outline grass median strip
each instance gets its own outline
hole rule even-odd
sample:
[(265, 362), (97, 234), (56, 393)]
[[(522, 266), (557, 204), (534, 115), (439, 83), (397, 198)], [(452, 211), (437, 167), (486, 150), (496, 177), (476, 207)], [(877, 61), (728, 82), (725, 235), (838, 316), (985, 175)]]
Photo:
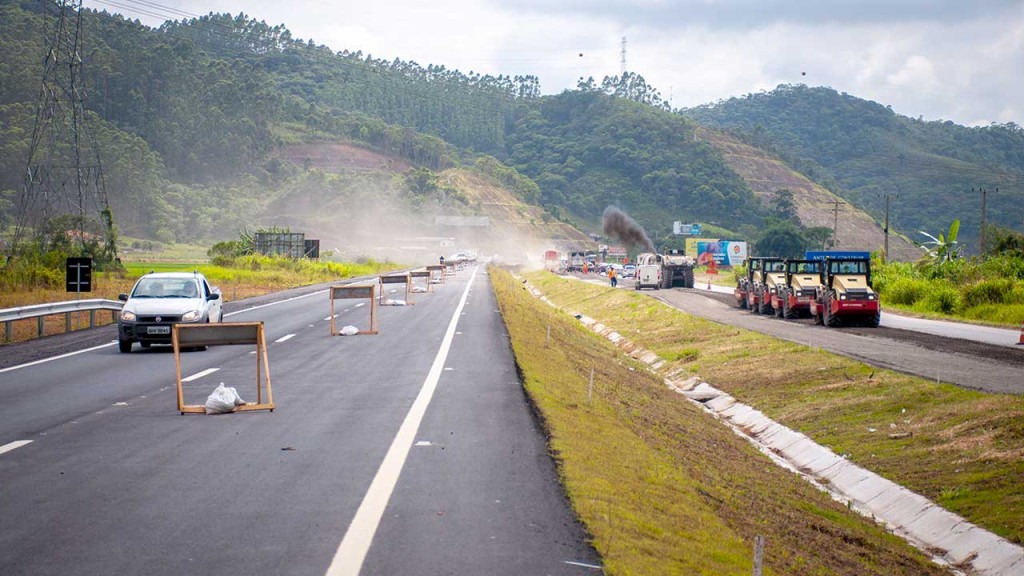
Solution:
[[(571, 318), (534, 299), (508, 274), (495, 270), (492, 277), (527, 392), (542, 417), (570, 499), (589, 530), (610, 574), (750, 574), (753, 562), (753, 540), (758, 535), (766, 537), (765, 574), (940, 574), (944, 571), (901, 540), (855, 514), (793, 474), (771, 464), (768, 458), (705, 412), (666, 388), (659, 378)], [(587, 287), (585, 292), (566, 292), (561, 296), (599, 309), (637, 297), (629, 292)], [(702, 346), (678, 346), (678, 362), (699, 361)]]
[(686, 315), (646, 296), (623, 291), (599, 299), (592, 296), (608, 288), (567, 281), (548, 273), (528, 276), (553, 302), (579, 310), (610, 326), (670, 361), (664, 369), (691, 372), (785, 425), (803, 433), (847, 458), (940, 504), (965, 518), (1018, 544), (1024, 540), (1024, 397), (981, 393), (873, 367), (837, 355)]

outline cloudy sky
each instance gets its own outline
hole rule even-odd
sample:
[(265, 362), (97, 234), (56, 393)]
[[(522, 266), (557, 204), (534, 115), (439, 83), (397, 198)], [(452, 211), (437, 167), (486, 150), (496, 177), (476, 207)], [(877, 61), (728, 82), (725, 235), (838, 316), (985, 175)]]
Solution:
[(601, 78), (620, 73), (624, 38), (626, 70), (640, 74), (676, 107), (688, 107), (773, 88), (782, 82), (824, 86), (887, 105), (902, 115), (974, 125), (1011, 122), (1024, 125), (1024, 0), (545, 0), (383, 0), (356, 2), (349, 0), (86, 0), (84, 5), (137, 18), (147, 25), (214, 12), (243, 13), (269, 24), (284, 24), (296, 38), (310, 39), (336, 50), (360, 50), (377, 58), (405, 60), (486, 74), (538, 75), (544, 94), (573, 88), (580, 77)]

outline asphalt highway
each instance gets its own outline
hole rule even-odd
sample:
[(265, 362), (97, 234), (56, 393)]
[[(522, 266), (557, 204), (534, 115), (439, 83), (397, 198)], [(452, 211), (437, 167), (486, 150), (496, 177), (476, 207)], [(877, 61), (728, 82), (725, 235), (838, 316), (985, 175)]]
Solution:
[[(889, 313), (883, 309), (881, 326), (877, 328), (829, 328), (814, 325), (811, 319), (783, 320), (770, 315), (755, 315), (736, 306), (731, 288), (698, 284), (694, 289), (677, 288), (658, 290), (644, 290), (643, 293), (690, 314), (723, 324), (740, 327), (794, 342), (844, 355), (872, 365), (985, 392), (1016, 394), (1024, 394), (1024, 346), (1014, 345), (1018, 338), (1009, 330), (968, 325), (962, 323), (915, 319)], [(583, 281), (608, 285), (606, 279), (576, 275)], [(633, 290), (635, 285), (631, 279), (619, 282), (619, 289)]]
[[(256, 307), (235, 307), (225, 321), (261, 321), (265, 324), (275, 410), (210, 416), (177, 412), (174, 356), (168, 346), (119, 354), (111, 327), (99, 329), (100, 345), (68, 348), (72, 354), (37, 358), (36, 363), (4, 366), (0, 378), (0, 575), (218, 574), (510, 574), (598, 574), (601, 562), (569, 507), (544, 439), (518, 380), (507, 335), (483, 268), (465, 269), (431, 294), (415, 294), (415, 305), (379, 307), (380, 335), (329, 336), (329, 300), (325, 290), (312, 290)], [(235, 387), (244, 400), (255, 401), (256, 364), (253, 346), (220, 346), (181, 354), (186, 403), (201, 404), (219, 382)], [(336, 300), (336, 326), (368, 324), (368, 301)]]

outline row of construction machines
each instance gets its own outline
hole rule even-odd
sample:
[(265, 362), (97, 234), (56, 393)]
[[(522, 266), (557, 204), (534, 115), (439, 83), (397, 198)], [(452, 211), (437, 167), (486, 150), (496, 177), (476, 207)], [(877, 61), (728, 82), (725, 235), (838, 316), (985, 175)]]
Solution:
[(818, 324), (834, 327), (844, 325), (879, 326), (880, 306), (877, 293), (871, 287), (870, 260), (864, 259), (826, 258), (822, 260), (760, 257), (748, 259), (747, 275), (739, 279), (734, 293), (739, 307), (757, 314), (769, 314), (788, 319), (809, 316)]

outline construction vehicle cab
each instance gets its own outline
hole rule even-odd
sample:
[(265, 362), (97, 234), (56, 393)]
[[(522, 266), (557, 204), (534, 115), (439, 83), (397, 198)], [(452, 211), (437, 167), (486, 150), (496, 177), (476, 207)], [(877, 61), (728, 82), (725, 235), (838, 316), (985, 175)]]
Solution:
[(880, 321), (880, 305), (877, 293), (872, 289), (871, 282), (870, 259), (838, 259), (826, 258), (821, 273), (821, 284), (817, 295), (810, 308), (816, 324), (823, 324), (830, 327), (845, 325), (857, 325), (877, 327)]
[(784, 259), (773, 257), (750, 258), (746, 286), (746, 306), (753, 314), (766, 314), (772, 312), (771, 291), (784, 282), (785, 264)]
[(784, 281), (771, 296), (772, 306), (777, 317), (783, 317), (787, 319), (795, 318), (801, 315), (810, 315), (810, 304), (816, 298), (822, 282), (823, 261), (819, 260), (790, 259), (785, 261), (785, 272)]

